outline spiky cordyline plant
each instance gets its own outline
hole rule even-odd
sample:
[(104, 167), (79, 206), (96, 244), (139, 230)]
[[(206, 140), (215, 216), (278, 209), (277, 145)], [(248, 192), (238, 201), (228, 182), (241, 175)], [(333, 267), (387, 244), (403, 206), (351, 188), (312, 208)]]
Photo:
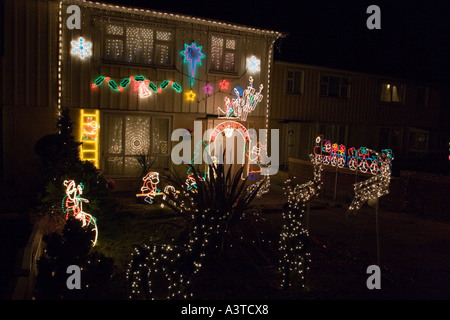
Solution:
[(244, 213), (250, 206), (252, 202), (258, 193), (265, 180), (263, 179), (253, 184), (247, 184), (247, 179), (243, 180), (241, 178), (244, 167), (242, 166), (233, 173), (233, 166), (230, 164), (226, 171), (224, 164), (212, 164), (208, 166), (207, 174), (202, 173), (189, 163), (190, 170), (193, 174), (195, 181), (196, 188), (188, 190), (183, 180), (182, 180), (174, 174), (174, 178), (166, 178), (169, 184), (175, 187), (181, 193), (166, 193), (162, 200), (167, 205), (176, 213), (183, 217), (191, 223), (191, 228), (201, 226), (206, 231), (221, 235), (222, 241), (221, 247), (223, 248), (234, 227), (242, 218)]

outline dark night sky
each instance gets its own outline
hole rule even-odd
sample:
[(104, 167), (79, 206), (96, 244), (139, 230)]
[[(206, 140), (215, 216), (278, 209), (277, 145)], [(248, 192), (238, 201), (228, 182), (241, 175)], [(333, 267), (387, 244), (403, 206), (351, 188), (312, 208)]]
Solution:
[[(444, 0), (436, 1), (374, 0), (376, 1), (361, 0), (317, 1), (269, 0), (251, 1), (247, 0), (209, 1), (190, 0), (180, 1), (118, 0), (104, 0), (104, 2), (185, 14), (290, 33), (287, 38), (277, 42), (276, 46), (275, 59), (363, 72), (395, 76), (415, 80), (446, 84), (450, 84), (450, 2)], [(367, 30), (366, 21), (369, 16), (365, 11), (370, 4), (377, 4), (381, 10), (381, 30)]]

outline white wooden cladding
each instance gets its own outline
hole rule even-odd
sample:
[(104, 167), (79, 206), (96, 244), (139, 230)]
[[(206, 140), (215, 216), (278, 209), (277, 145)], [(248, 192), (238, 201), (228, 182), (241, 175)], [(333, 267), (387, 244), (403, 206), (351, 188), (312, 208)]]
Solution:
[(2, 99), (1, 103), (6, 106), (14, 105), (36, 107), (45, 107), (56, 106), (57, 88), (57, 63), (58, 43), (57, 39), (58, 21), (58, 4), (54, 1), (22, 0), (5, 0), (4, 30), (5, 38), (5, 51), (3, 62), (1, 95)]
[[(439, 111), (441, 102), (438, 87), (430, 85), (388, 77), (333, 69), (329, 68), (275, 61), (272, 76), (273, 87), (271, 98), (270, 116), (272, 120), (282, 120), (333, 123), (383, 125), (429, 126), (438, 123)], [(320, 97), (320, 78), (322, 74), (350, 77), (350, 98)], [(385, 103), (380, 101), (381, 83), (396, 83), (404, 86), (404, 98), (402, 103)], [(303, 72), (303, 93), (299, 95), (286, 93), (286, 84), (287, 70), (299, 70)], [(427, 106), (421, 106), (417, 104), (417, 89), (428, 88), (428, 101)]]
[[(132, 110), (173, 113), (217, 114), (217, 107), (223, 106), (224, 96), (232, 97), (232, 89), (237, 85), (246, 88), (249, 76), (253, 76), (255, 87), (262, 83), (266, 91), (267, 83), (269, 50), (277, 33), (260, 33), (244, 29), (228, 28), (226, 24), (208, 25), (203, 22), (196, 23), (194, 19), (191, 24), (174, 20), (146, 16), (138, 12), (131, 14), (120, 12), (114, 12), (113, 7), (102, 9), (80, 1), (73, 1), (81, 7), (82, 22), (81, 30), (69, 30), (66, 26), (66, 21), (69, 16), (66, 12), (69, 2), (64, 2), (62, 8), (63, 15), (62, 78), (62, 106), (73, 108), (94, 108), (114, 110)], [(4, 80), (1, 89), (2, 105), (17, 105), (33, 107), (56, 107), (58, 94), (58, 23), (59, 1), (29, 0), (5, 0), (5, 53), (2, 74)], [(140, 23), (168, 27), (174, 30), (173, 55), (174, 67), (168, 68), (124, 63), (110, 63), (102, 59), (104, 47), (103, 34), (103, 20), (118, 19), (122, 22), (136, 25)], [(91, 84), (98, 75), (109, 76), (118, 82), (123, 78), (135, 75), (143, 75), (158, 85), (165, 79), (176, 81), (183, 87), (183, 93), (178, 93), (169, 88), (146, 99), (139, 99), (136, 94), (126, 90), (121, 93), (114, 92), (105, 85), (95, 89), (91, 89)], [(209, 73), (209, 48), (211, 34), (233, 35), (239, 39), (238, 47), (237, 74)], [(203, 47), (203, 52), (206, 56), (198, 67), (196, 75), (201, 81), (196, 80), (191, 88), (187, 69), (180, 51), (184, 49), (184, 44), (193, 42)], [(93, 44), (93, 56), (83, 60), (71, 55), (71, 41), (81, 36)], [(261, 60), (261, 72), (253, 74), (246, 70), (246, 58), (253, 54)], [(251, 116), (265, 116), (266, 102), (265, 97)], [(223, 78), (231, 82), (230, 90), (219, 92), (219, 83)], [(215, 94), (206, 97), (202, 87), (208, 82), (213, 85)], [(196, 101), (187, 103), (184, 93), (191, 89), (196, 93)]]
[[(161, 67), (149, 65), (107, 61), (103, 59), (104, 41), (103, 34), (106, 23), (112, 19), (105, 17), (106, 11), (90, 8), (85, 10), (82, 6), (83, 19), (92, 23), (84, 25), (81, 30), (73, 30), (63, 29), (63, 106), (75, 108), (97, 108), (103, 110), (121, 110), (180, 113), (217, 114), (217, 107), (223, 107), (225, 96), (233, 97), (232, 92), (234, 87), (238, 86), (245, 88), (248, 84), (249, 75), (254, 78), (254, 84), (257, 89), (260, 83), (267, 87), (267, 71), (269, 52), (274, 36), (258, 35), (250, 33), (231, 31), (221, 28), (206, 27), (202, 25), (188, 25), (175, 21), (160, 20), (148, 17), (140, 17), (143, 21), (118, 19), (114, 20), (134, 25), (154, 25), (167, 27), (174, 31), (174, 37), (172, 57), (174, 67)], [(209, 50), (211, 34), (227, 34), (228, 31), (239, 39), (239, 55), (236, 74), (209, 73)], [(173, 80), (182, 86), (184, 92), (178, 93), (170, 87), (145, 99), (139, 98), (137, 94), (128, 88), (119, 93), (108, 88), (107, 84), (103, 84), (99, 87), (92, 89), (90, 84), (100, 75), (111, 77), (119, 84), (121, 79), (136, 75), (142, 75), (158, 86), (164, 80)], [(202, 47), (205, 58), (201, 60), (201, 65), (196, 68), (195, 80), (192, 87), (187, 66), (183, 62), (183, 57), (180, 53), (184, 48), (185, 43), (189, 45), (193, 42)], [(70, 54), (70, 42), (82, 36), (93, 45), (93, 54), (91, 58), (80, 59)], [(261, 61), (261, 72), (253, 74), (246, 71), (246, 58), (255, 54)], [(257, 107), (252, 116), (265, 116), (266, 102), (264, 98), (261, 104)], [(195, 102), (187, 102), (184, 93), (192, 89), (196, 95)], [(230, 82), (230, 89), (220, 92), (219, 83), (223, 78)], [(214, 94), (206, 96), (203, 89), (207, 82), (213, 86)]]

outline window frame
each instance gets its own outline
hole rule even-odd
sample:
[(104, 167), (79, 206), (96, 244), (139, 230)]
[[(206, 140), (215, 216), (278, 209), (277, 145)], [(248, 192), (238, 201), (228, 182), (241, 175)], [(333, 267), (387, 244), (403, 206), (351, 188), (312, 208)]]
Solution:
[[(395, 81), (382, 81), (380, 82), (379, 91), (379, 100), (381, 103), (390, 104), (404, 104), (405, 95), (406, 91), (406, 85)], [(390, 90), (390, 101), (382, 100), (383, 96), (382, 94), (383, 92), (383, 87), (384, 85), (388, 85), (397, 87), (397, 91), (399, 95), (399, 101), (392, 101), (392, 96), (393, 90)]]
[[(208, 52), (208, 73), (215, 74), (223, 74), (232, 76), (236, 76), (239, 74), (241, 58), (241, 54), (239, 49), (241, 40), (241, 36), (233, 35), (222, 33), (209, 33), (208, 41), (209, 45)], [(212, 37), (218, 37), (224, 39), (224, 43), (222, 48), (222, 52), (221, 69), (213, 69), (212, 64), (212, 48), (213, 50), (212, 41)], [(227, 52), (232, 52), (235, 54), (234, 65), (234, 71), (224, 70), (225, 61), (225, 57)], [(226, 49), (226, 43), (227, 39), (232, 39), (236, 41), (235, 45), (235, 49)]]
[[(425, 153), (428, 152), (430, 139), (430, 135), (428, 131), (416, 129), (415, 128), (409, 130), (408, 148), (409, 152)], [(423, 135), (425, 136), (425, 140), (424, 145), (422, 148), (418, 147), (417, 141), (418, 135)], [(411, 141), (414, 137), (414, 143), (411, 143)]]
[[(113, 63), (133, 65), (146, 66), (161, 68), (172, 68), (175, 66), (174, 53), (176, 40), (175, 37), (175, 28), (168, 26), (161, 27), (161, 26), (150, 23), (135, 22), (134, 25), (127, 25), (125, 22), (116, 20), (110, 20), (102, 22), (103, 30), (103, 42), (102, 47), (103, 51), (101, 56), (103, 61), (109, 63)], [(152, 53), (152, 59), (151, 63), (137, 62), (133, 61), (129, 62), (127, 59), (128, 53), (127, 42), (127, 38), (126, 34), (129, 27), (134, 28), (146, 28), (151, 29), (153, 34)], [(117, 60), (111, 59), (106, 56), (107, 48), (107, 39), (118, 40), (122, 40), (123, 45), (122, 60)], [(157, 60), (157, 46), (162, 44), (167, 44), (169, 47), (170, 64), (160, 63)], [(123, 35), (111, 35), (107, 33), (107, 25), (115, 25), (123, 27)], [(170, 31), (172, 35), (171, 41), (157, 40), (157, 31)]]
[[(351, 93), (351, 76), (349, 75), (344, 75), (324, 72), (320, 73), (319, 84), (319, 96), (323, 98), (329, 98), (346, 99), (350, 99)], [(329, 92), (330, 90), (330, 78), (334, 77), (332, 78), (338, 78), (339, 80), (339, 92), (337, 96), (332, 95), (331, 96)], [(342, 96), (342, 90), (343, 86), (347, 88), (347, 94), (346, 96)], [(327, 87), (326, 94), (322, 94), (322, 86), (323, 86), (326, 85)], [(328, 77), (328, 82), (324, 84), (323, 79), (324, 77)], [(348, 83), (347, 84), (343, 83), (343, 79), (347, 79)]]
[[(101, 124), (104, 128), (102, 132), (100, 144), (101, 156), (100, 162), (102, 170), (104, 170), (106, 176), (117, 178), (135, 178), (137, 175), (125, 174), (125, 159), (137, 156), (139, 154), (131, 155), (127, 155), (125, 150), (126, 142), (126, 117), (145, 117), (149, 118), (150, 123), (149, 138), (149, 153), (154, 155), (153, 148), (153, 140), (155, 119), (168, 119), (168, 125), (167, 131), (168, 139), (168, 150), (167, 154), (162, 154), (160, 153), (156, 154), (157, 160), (161, 158), (170, 158), (172, 147), (171, 138), (172, 120), (172, 116), (163, 115), (154, 113), (121, 111), (108, 110), (101, 113)], [(108, 142), (108, 135), (111, 129), (107, 126), (106, 122), (109, 117), (118, 117), (122, 118), (121, 151), (119, 154), (115, 154), (109, 153), (106, 149)], [(106, 162), (109, 157), (121, 157), (123, 161), (121, 172), (120, 174), (107, 172)], [(155, 167), (158, 169), (163, 169), (163, 167)], [(170, 168), (170, 161), (168, 161), (168, 165)]]
[[(286, 70), (285, 87), (285, 93), (291, 95), (303, 95), (304, 87), (304, 70), (300, 69), (291, 68), (287, 68)], [(295, 91), (296, 79), (296, 74), (300, 72), (300, 88), (299, 92)], [(288, 83), (291, 80), (293, 83), (292, 87), (294, 89), (291, 91), (288, 90)], [(289, 72), (293, 72), (293, 78), (289, 78)]]

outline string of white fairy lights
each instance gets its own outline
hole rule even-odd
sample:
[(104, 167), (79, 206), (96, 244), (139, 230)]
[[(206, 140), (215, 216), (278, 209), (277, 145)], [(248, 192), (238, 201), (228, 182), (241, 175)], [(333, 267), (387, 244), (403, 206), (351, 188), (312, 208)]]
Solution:
[(287, 203), (283, 208), (282, 213), (283, 223), (280, 238), (280, 253), (279, 270), (282, 276), (281, 286), (286, 289), (292, 287), (291, 274), (296, 272), (300, 279), (301, 286), (304, 287), (306, 282), (306, 274), (309, 269), (310, 259), (310, 254), (307, 243), (309, 235), (308, 231), (304, 226), (304, 215), (307, 203), (319, 194), (322, 187), (321, 173), (323, 169), (321, 161), (317, 161), (313, 154), (309, 156), (314, 165), (313, 180), (307, 182), (303, 184), (292, 185), (292, 180), (288, 179), (284, 189), (287, 196)]

